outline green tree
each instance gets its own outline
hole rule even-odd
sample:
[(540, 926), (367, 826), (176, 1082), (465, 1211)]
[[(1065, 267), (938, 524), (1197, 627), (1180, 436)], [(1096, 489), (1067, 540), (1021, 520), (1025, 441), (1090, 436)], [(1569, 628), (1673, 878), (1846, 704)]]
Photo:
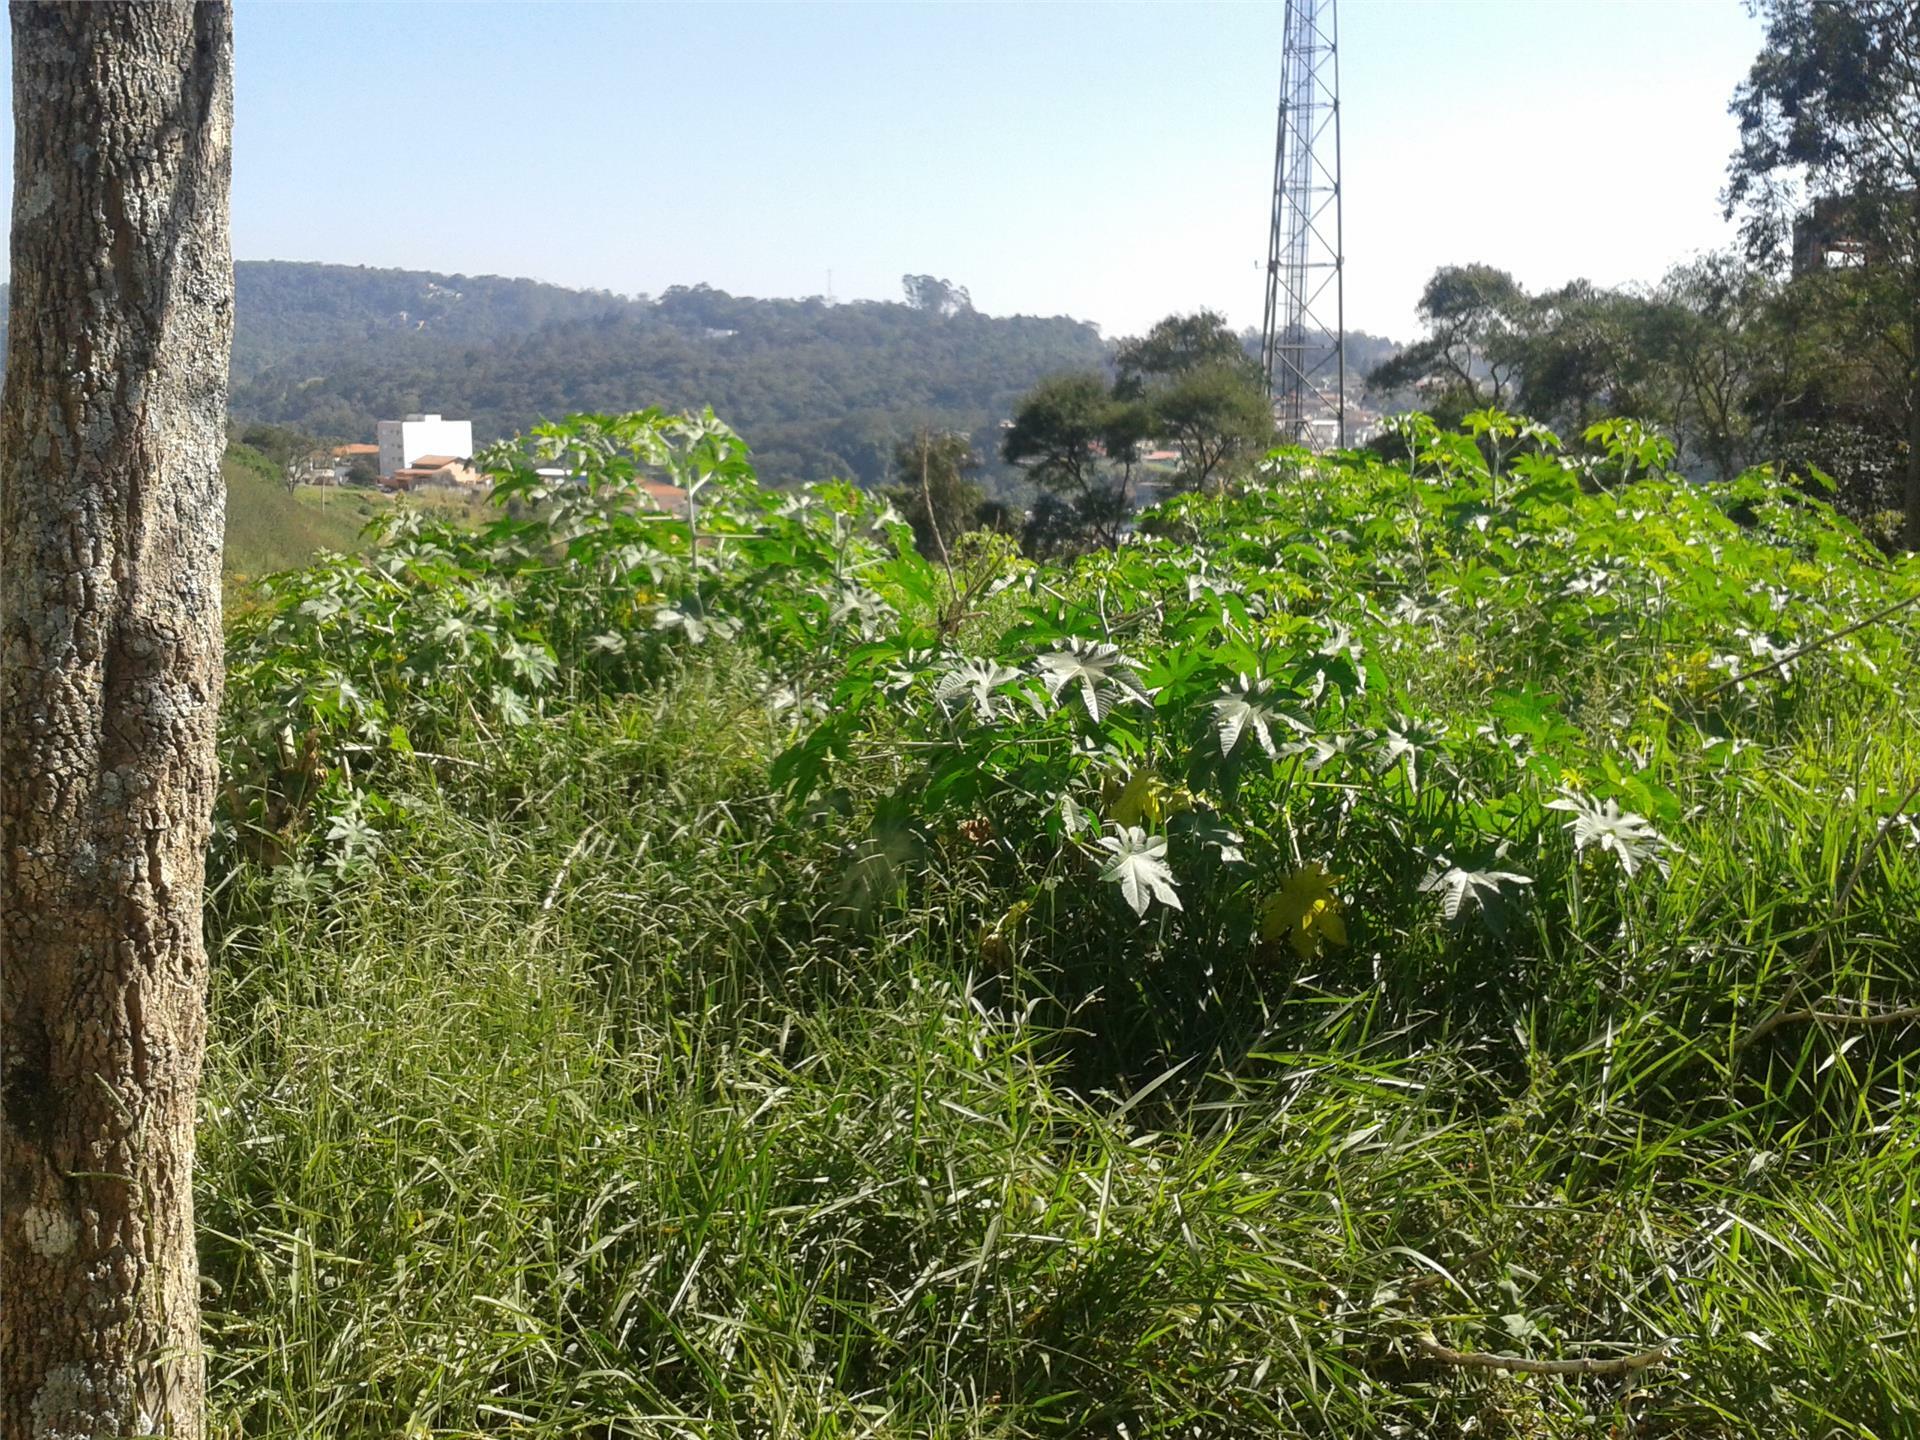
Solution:
[(1748, 405), (1754, 421), (1758, 457), (1776, 460), (1788, 471), (1803, 474), (1816, 465), (1838, 484), (1837, 504), (1886, 543), (1897, 546), (1904, 538), (1909, 391), (1906, 355), (1901, 335), (1903, 307), (1896, 277), (1886, 269), (1845, 267), (1812, 269), (1773, 288), (1754, 342), (1760, 358)]
[(1523, 362), (1530, 299), (1509, 273), (1482, 263), (1439, 268), (1425, 287), (1417, 310), (1428, 334), (1370, 372), (1366, 383), (1375, 390), (1420, 390), (1423, 406), (1448, 425), (1468, 411), (1488, 407), (1504, 408), (1512, 402)]
[(1649, 351), (1658, 303), (1631, 292), (1604, 289), (1581, 279), (1530, 300), (1513, 315), (1514, 404), (1526, 414), (1577, 434), (1598, 418), (1623, 415), (1671, 427), (1672, 410)]
[(1274, 423), (1256, 362), (1219, 313), (1205, 310), (1189, 315), (1171, 315), (1157, 324), (1144, 336), (1122, 342), (1116, 356), (1115, 402), (1140, 402), (1149, 431), (1175, 446), (1183, 456), (1178, 478), (1184, 488), (1205, 489), (1222, 479), (1233, 463), (1264, 452), (1274, 441)]
[(1141, 442), (1151, 433), (1151, 412), (1143, 401), (1116, 398), (1099, 373), (1081, 372), (1053, 376), (1040, 382), (1020, 402), (1002, 441), (1002, 456), (1008, 463), (1023, 467), (1033, 481), (1049, 494), (1035, 508), (1035, 525), (1029, 528), (1030, 547), (1049, 553), (1087, 544), (1116, 544), (1131, 507), (1131, 484)]
[(1044, 378), (1020, 401), (1002, 441), (1002, 456), (1007, 462), (1024, 467), (1032, 480), (1041, 487), (1071, 497), (1086, 494), (1101, 483), (1105, 457), (1103, 440), (1112, 403), (1105, 380), (1094, 372), (1079, 372)]
[(904, 294), (909, 307), (927, 313), (943, 316), (973, 313), (973, 307), (968, 290), (963, 286), (957, 286), (946, 280), (929, 275), (906, 274), (901, 277)]
[(1748, 253), (1761, 263), (1777, 263), (1791, 244), (1798, 270), (1824, 269), (1828, 253), (1839, 248), (1857, 263), (1829, 288), (1876, 291), (1890, 303), (1877, 338), (1899, 370), (1906, 445), (1904, 536), (1907, 546), (1920, 549), (1920, 90), (1920, 9), (1907, 0), (1849, 0), (1845, 5), (1813, 0), (1760, 0), (1766, 42), (1730, 105), (1740, 124), (1740, 145), (1730, 161), (1727, 214), (1742, 213)]
[(1133, 399), (1146, 395), (1155, 381), (1163, 382), (1203, 368), (1218, 367), (1241, 370), (1258, 382), (1258, 364), (1218, 312), (1204, 310), (1188, 315), (1173, 314), (1154, 325), (1146, 335), (1122, 341), (1115, 352), (1116, 393)]
[(1275, 441), (1274, 414), (1256, 374), (1244, 366), (1211, 362), (1179, 375), (1153, 393), (1149, 402), (1155, 431), (1181, 451), (1180, 482), (1185, 488), (1204, 490), (1217, 487), (1234, 466), (1265, 453)]
[(948, 564), (953, 544), (960, 535), (974, 526), (985, 495), (981, 487), (970, 478), (979, 468), (979, 458), (965, 434), (922, 426), (894, 449), (893, 466), (900, 482), (883, 492), (912, 528), (917, 549), (926, 557)]
[(283, 468), (311, 454), (318, 446), (318, 440), (301, 428), (256, 422), (245, 427), (239, 437), (240, 442), (258, 450)]
[(1369, 381), (1378, 387), (1420, 387), (1426, 407), (1445, 418), (1481, 405), (1510, 406), (1576, 437), (1595, 421), (1617, 416), (1637, 419), (1668, 433), (1694, 465), (1728, 478), (1757, 457), (1765, 436), (1776, 433), (1787, 405), (1809, 393), (1807, 377), (1817, 368), (1806, 338), (1785, 334), (1775, 308), (1778, 288), (1734, 256), (1721, 254), (1683, 265), (1648, 291), (1609, 289), (1581, 280), (1532, 296), (1500, 272), (1478, 265), (1438, 271), (1423, 303), (1432, 334), (1375, 371)]
[(1777, 287), (1762, 273), (1742, 264), (1737, 255), (1711, 254), (1676, 268), (1664, 278), (1646, 312), (1647, 334), (1644, 343), (1669, 398), (1669, 411), (1677, 441), (1706, 461), (1718, 478), (1728, 479), (1755, 461), (1771, 427), (1763, 400), (1768, 376), (1778, 368), (1783, 338), (1772, 323)]

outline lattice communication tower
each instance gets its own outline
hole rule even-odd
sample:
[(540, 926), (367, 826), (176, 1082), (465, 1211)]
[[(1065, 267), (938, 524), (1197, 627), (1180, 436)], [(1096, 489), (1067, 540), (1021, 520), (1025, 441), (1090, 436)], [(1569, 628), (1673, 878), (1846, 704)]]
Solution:
[(1346, 443), (1343, 271), (1336, 0), (1287, 0), (1286, 8), (1262, 355), (1268, 390), (1282, 435), (1292, 442), (1316, 446)]

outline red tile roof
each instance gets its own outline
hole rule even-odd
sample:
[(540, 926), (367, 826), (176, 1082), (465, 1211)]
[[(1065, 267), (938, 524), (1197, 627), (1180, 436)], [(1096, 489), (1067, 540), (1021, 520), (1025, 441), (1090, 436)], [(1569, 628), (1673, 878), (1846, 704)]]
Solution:
[(689, 512), (688, 493), (681, 488), (662, 482), (643, 482), (644, 488), (654, 503), (667, 512), (683, 516)]

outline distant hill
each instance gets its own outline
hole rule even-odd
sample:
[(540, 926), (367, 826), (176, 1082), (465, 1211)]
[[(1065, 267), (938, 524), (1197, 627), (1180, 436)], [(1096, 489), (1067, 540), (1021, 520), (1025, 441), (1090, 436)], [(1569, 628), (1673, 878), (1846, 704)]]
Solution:
[(651, 301), (521, 281), (283, 262), (244, 262), (237, 266), (237, 327), (232, 408), (237, 419), (297, 425), (324, 437), (369, 438), (375, 420), (422, 409), (471, 419), (482, 444), (567, 412), (711, 406), (753, 443), (763, 474), (780, 482), (845, 475), (870, 484), (883, 481), (894, 442), (922, 421), (967, 431), (989, 459), (1015, 399), (1046, 373), (1106, 365), (1108, 349), (1093, 325), (1066, 318), (990, 317), (965, 309), (948, 314), (900, 303), (749, 299), (702, 286), (678, 287)]
[[(468, 276), (307, 262), (241, 261), (235, 263), (236, 333), (232, 356), (232, 380), (237, 387), (265, 370), (302, 354), (388, 343), (400, 336), (430, 334), (437, 340), (486, 341), (527, 334), (547, 324), (604, 316), (637, 303), (609, 292), (575, 290), (531, 280)], [(0, 281), (0, 345), (6, 334), (8, 285)]]
[(412, 336), (483, 342), (524, 335), (545, 325), (601, 317), (633, 303), (609, 292), (579, 291), (530, 280), (299, 262), (241, 261), (235, 265), (236, 330), (231, 369), (236, 386), (296, 356), (343, 347), (351, 351)]
[[(711, 406), (752, 442), (763, 476), (778, 482), (845, 476), (871, 485), (885, 481), (893, 444), (923, 422), (967, 432), (988, 465), (988, 484), (1010, 485), (1015, 476), (997, 464), (998, 427), (1020, 395), (1048, 373), (1107, 365), (1110, 351), (1093, 324), (1062, 317), (992, 317), (965, 308), (922, 308), (902, 303), (744, 298), (705, 286), (673, 287), (656, 299), (569, 289), (530, 280), (286, 261), (238, 261), (232, 407), (236, 421), (295, 425), (322, 438), (370, 440), (375, 420), (421, 410), (470, 419), (482, 444), (568, 412)], [(1361, 372), (1390, 342), (1350, 335), (1350, 367)], [(4, 336), (4, 287), (0, 285), (0, 343)]]

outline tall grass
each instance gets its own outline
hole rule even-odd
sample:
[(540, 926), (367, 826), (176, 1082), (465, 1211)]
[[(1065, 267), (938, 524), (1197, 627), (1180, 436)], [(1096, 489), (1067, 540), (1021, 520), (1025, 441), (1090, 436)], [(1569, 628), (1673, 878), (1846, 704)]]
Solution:
[(289, 491), (271, 459), (245, 445), (231, 445), (221, 467), (227, 490), (227, 511), (223, 555), (227, 575), (240, 581), (307, 564), (321, 550), (351, 551), (360, 547), (361, 530), (383, 504), (383, 499), (360, 490)]
[[(1717, 997), (1750, 1014), (1775, 970), (1802, 952), (1905, 749), (1896, 735), (1848, 730), (1862, 799), (1818, 817), (1734, 787), (1684, 837), (1713, 863), (1626, 922), (1634, 941), (1596, 966), (1585, 935), (1504, 1009), (1510, 1029), (1412, 1038), (1422, 1007), (1390, 986), (1297, 987), (1234, 1076), (1123, 1100), (1063, 1087), (1073, 1035), (1036, 1027), (1021, 976), (988, 976), (964, 936), (994, 901), (957, 875), (854, 933), (768, 863), (767, 722), (724, 667), (692, 666), (653, 698), (576, 714), (483, 752), (453, 787), (421, 761), (382, 863), (337, 884), (248, 871), (226, 893), (201, 1163), (216, 1395), (229, 1434), (776, 1435), (1909, 1434), (1920, 1403), (1916, 1119), (1901, 1045), (1802, 1025), (1743, 1055)], [(1677, 1341), (1674, 1364), (1626, 1382), (1455, 1373), (1422, 1357), (1414, 1338), (1429, 1331), (1464, 1349)], [(1911, 849), (1882, 847), (1887, 883), (1860, 887), (1859, 929), (1887, 928), (1836, 984), (1911, 961), (1913, 919), (1878, 907), (1915, 890)]]

